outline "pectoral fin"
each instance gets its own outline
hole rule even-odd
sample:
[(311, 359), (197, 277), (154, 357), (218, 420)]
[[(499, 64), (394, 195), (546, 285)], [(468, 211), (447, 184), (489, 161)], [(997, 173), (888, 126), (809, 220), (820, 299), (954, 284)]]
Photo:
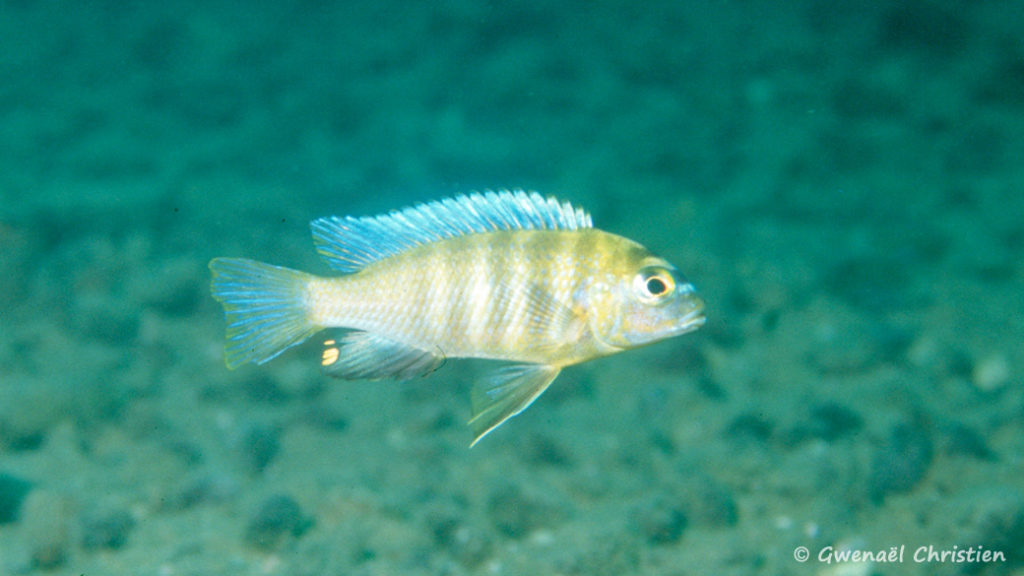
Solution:
[(559, 373), (559, 368), (541, 364), (514, 364), (502, 367), (492, 372), (483, 380), (476, 383), (472, 391), (473, 416), (469, 422), (474, 432), (474, 439), (470, 446), (474, 445), (490, 432), (507, 420), (525, 410), (536, 398), (542, 394)]
[(364, 331), (351, 331), (325, 341), (325, 345), (322, 355), (322, 365), (326, 373), (334, 377), (348, 379), (372, 379), (391, 378), (402, 380), (425, 375), (433, 371), (443, 362), (444, 358), (439, 352), (417, 348)]

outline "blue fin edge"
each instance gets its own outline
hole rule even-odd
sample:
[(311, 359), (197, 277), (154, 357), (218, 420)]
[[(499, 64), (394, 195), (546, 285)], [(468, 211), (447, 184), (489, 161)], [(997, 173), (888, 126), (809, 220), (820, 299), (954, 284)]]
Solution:
[(303, 295), (303, 291), (311, 276), (302, 272), (241, 258), (217, 258), (208, 263), (213, 275), (211, 289), (213, 295), (223, 306), (227, 323), (226, 333), (225, 360), (228, 367), (233, 369), (246, 362), (262, 364), (310, 337), (321, 329), (309, 322)]
[(519, 190), (502, 190), (468, 194), (417, 205), (383, 215), (367, 217), (328, 217), (311, 221), (311, 230), (318, 253), (335, 269), (347, 273), (355, 272), (370, 264), (423, 244), (460, 236), (496, 231), (527, 230), (573, 230), (592, 227), (591, 215), (567, 202), (545, 197), (538, 193)]

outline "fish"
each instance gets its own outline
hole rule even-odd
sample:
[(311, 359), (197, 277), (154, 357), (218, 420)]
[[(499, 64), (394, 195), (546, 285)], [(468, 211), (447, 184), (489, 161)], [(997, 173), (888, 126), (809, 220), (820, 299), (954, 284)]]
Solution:
[(249, 362), (260, 366), (326, 329), (320, 362), (327, 375), (349, 380), (406, 379), (428, 375), (447, 359), (470, 358), (489, 360), (487, 371), (471, 387), (473, 446), (507, 420), (528, 408), (566, 367), (691, 332), (705, 323), (704, 303), (694, 287), (676, 267), (632, 240), (594, 228), (590, 214), (566, 202), (519, 189), (468, 193), (373, 216), (320, 217), (310, 223), (315, 249), (339, 276), (321, 276), (242, 258), (217, 257), (210, 262), (212, 295), (223, 307), (226, 319), (225, 363), (231, 370)]

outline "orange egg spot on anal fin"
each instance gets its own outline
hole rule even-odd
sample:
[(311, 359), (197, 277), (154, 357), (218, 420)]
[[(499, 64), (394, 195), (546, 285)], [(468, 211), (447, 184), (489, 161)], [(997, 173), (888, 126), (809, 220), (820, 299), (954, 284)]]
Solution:
[(338, 347), (334, 346), (335, 342), (334, 340), (329, 340), (324, 343), (329, 346), (323, 350), (322, 357), (322, 366), (328, 366), (333, 364), (338, 360), (340, 352)]

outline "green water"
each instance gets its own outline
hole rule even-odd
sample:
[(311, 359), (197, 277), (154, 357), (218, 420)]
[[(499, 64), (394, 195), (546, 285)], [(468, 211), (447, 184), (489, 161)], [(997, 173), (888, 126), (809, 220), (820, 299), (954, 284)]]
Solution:
[[(1018, 2), (804, 2), (295, 2), (0, 2), (0, 574), (532, 575), (851, 574), (1015, 574), (1024, 569), (1024, 418), (1024, 264), (1024, 15)], [(327, 215), (371, 215), (475, 189), (532, 188), (588, 209), (599, 228), (636, 239), (679, 266), (706, 299), (708, 322), (699, 332), (566, 370), (543, 398), (469, 450), (469, 386), (481, 366), (451, 362), (431, 377), (409, 382), (341, 382), (321, 375), (316, 345), (298, 347), (265, 366), (228, 371), (222, 362), (223, 314), (209, 294), (208, 260), (218, 256), (247, 257), (328, 275), (309, 237), (308, 221)], [(1001, 560), (915, 560), (918, 548), (1002, 552)], [(887, 552), (904, 547), (900, 560), (825, 564), (829, 551)]]

